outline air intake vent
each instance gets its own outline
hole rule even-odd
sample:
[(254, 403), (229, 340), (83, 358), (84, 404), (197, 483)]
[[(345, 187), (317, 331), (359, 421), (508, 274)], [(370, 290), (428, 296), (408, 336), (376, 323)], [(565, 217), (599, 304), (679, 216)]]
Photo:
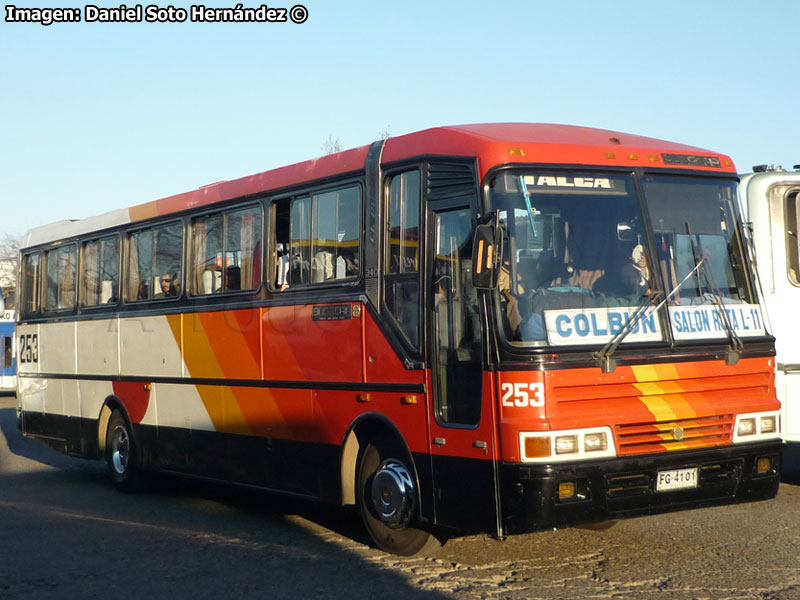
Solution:
[(427, 196), (438, 198), (462, 195), (466, 192), (473, 192), (476, 186), (473, 168), (471, 164), (443, 163), (436, 162), (429, 165), (427, 187)]

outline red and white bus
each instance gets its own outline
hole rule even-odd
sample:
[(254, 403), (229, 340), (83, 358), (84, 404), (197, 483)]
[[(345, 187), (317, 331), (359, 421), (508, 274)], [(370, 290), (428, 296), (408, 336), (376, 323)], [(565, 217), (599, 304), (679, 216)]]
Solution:
[(75, 222), (56, 223), (29, 231), (21, 249), (18, 318), (18, 411), (22, 432), (72, 455), (105, 458), (118, 488), (135, 489), (144, 471), (179, 473), (357, 507), (377, 547), (408, 555), (436, 544), (430, 532), (460, 530), (507, 534), (707, 505), (771, 498), (778, 492), (781, 449), (779, 407), (774, 388), (774, 340), (764, 323), (742, 237), (737, 201), (737, 174), (728, 156), (640, 136), (579, 127), (534, 124), (493, 124), (433, 128)]

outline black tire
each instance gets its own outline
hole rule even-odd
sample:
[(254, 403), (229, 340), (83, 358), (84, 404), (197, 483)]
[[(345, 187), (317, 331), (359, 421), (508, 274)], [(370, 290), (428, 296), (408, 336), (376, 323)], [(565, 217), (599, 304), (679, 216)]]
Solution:
[(144, 476), (139, 470), (137, 450), (129, 423), (120, 410), (113, 410), (108, 423), (106, 439), (106, 462), (115, 487), (123, 492), (132, 492), (141, 491), (144, 487)]
[(405, 556), (430, 553), (438, 549), (441, 545), (437, 538), (428, 531), (411, 526), (397, 527), (389, 526), (378, 517), (372, 501), (372, 484), (376, 472), (383, 462), (390, 458), (405, 462), (398, 457), (399, 453), (387, 450), (383, 450), (374, 444), (369, 444), (363, 449), (359, 462), (357, 481), (357, 504), (367, 531), (377, 547), (385, 552)]

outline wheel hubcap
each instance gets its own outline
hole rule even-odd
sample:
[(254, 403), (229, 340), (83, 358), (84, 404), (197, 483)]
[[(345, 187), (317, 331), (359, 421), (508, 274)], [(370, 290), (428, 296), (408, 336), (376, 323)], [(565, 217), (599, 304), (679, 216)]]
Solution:
[(378, 517), (387, 525), (393, 528), (403, 528), (409, 524), (414, 513), (416, 493), (413, 480), (408, 470), (403, 463), (395, 459), (387, 459), (378, 468), (373, 479), (372, 488), (372, 498), (373, 506)]
[(128, 466), (130, 451), (130, 443), (127, 431), (123, 427), (119, 426), (115, 428), (112, 438), (111, 450), (112, 462), (114, 470), (121, 475), (126, 473)]

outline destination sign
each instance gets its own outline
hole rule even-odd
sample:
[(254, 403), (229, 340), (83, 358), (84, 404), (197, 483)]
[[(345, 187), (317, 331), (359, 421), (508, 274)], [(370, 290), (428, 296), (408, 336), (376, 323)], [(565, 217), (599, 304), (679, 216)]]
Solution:
[[(693, 306), (669, 306), (669, 311), (673, 335), (676, 340), (690, 340), (728, 337), (721, 312), (724, 308), (720, 305), (697, 305)], [(740, 337), (762, 336), (766, 334), (761, 307), (753, 304), (731, 304), (724, 307), (725, 313), (732, 329)]]
[[(602, 308), (555, 310), (544, 311), (545, 322), (548, 340), (551, 345), (570, 345), (601, 344), (610, 341), (622, 328), (631, 315), (635, 313), (637, 307), (606, 307)], [(622, 343), (653, 341), (659, 341), (663, 339), (658, 317), (651, 307), (633, 326)]]

